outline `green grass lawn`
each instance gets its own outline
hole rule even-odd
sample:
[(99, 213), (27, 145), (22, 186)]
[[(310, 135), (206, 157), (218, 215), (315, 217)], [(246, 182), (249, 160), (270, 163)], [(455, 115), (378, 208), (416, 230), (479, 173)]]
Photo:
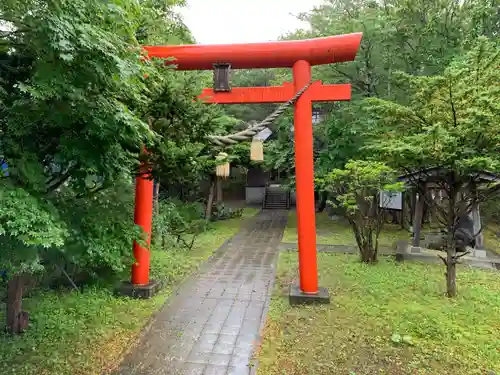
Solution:
[[(333, 245), (349, 245), (356, 246), (356, 242), (350, 226), (345, 220), (331, 220), (326, 213), (320, 213), (316, 215), (317, 241), (318, 244)], [(400, 225), (386, 224), (381, 232), (379, 240), (381, 246), (385, 246), (392, 247), (397, 240), (406, 239), (410, 238), (409, 231), (402, 229)], [(297, 217), (295, 211), (291, 211), (289, 215), (288, 222), (283, 238), (283, 242), (295, 243), (298, 241), (297, 230)]]
[[(101, 374), (114, 367), (120, 360), (126, 350), (135, 340), (138, 334), (153, 314), (163, 305), (175, 286), (182, 280), (197, 269), (214, 251), (239, 230), (242, 220), (238, 218), (214, 223), (213, 229), (199, 236), (192, 251), (172, 250), (165, 251), (153, 250), (151, 264), (151, 277), (165, 281), (165, 285), (159, 294), (150, 300), (137, 300), (115, 297), (111, 289), (94, 287), (80, 292), (33, 291), (23, 302), (23, 309), (30, 313), (30, 328), (25, 334), (14, 338), (0, 333), (0, 375), (14, 374), (87, 375)], [(247, 218), (256, 214), (260, 210), (254, 209), (245, 209), (242, 217)], [(3, 324), (3, 315), (0, 320)], [(2, 316), (4, 308), (2, 304)]]
[(258, 375), (368, 375), (383, 374), (398, 375), (407, 374), (464, 375), (500, 373), (500, 273), (462, 267), (458, 271), (459, 296), (451, 301), (444, 296), (444, 278), (442, 266), (414, 263), (397, 264), (389, 259), (382, 259), (379, 264), (372, 266), (361, 264), (354, 255), (319, 253), (318, 258), (320, 284), (330, 290), (332, 304), (324, 306), (290, 307), (284, 294), (288, 285), (297, 280), (297, 254), (281, 253), (279, 262), (276, 287), (264, 333), (264, 340), (258, 354)]
[[(338, 220), (331, 220), (326, 213), (316, 214), (317, 243), (325, 245), (347, 245), (356, 246), (356, 242), (349, 223), (342, 219)], [(385, 224), (379, 238), (381, 247), (392, 247), (397, 240), (410, 240), (410, 234), (406, 229), (402, 229), (400, 225), (389, 224)], [(499, 225), (492, 224), (484, 227), (484, 237), (485, 247), (489, 250), (494, 252), (500, 255), (500, 240), (496, 234), (500, 229)], [(283, 242), (293, 243), (297, 243), (298, 239), (297, 232), (297, 217), (295, 211), (291, 211), (289, 215), (288, 222), (283, 238)], [(439, 230), (435, 227), (431, 228), (427, 225), (422, 228), (422, 232)]]

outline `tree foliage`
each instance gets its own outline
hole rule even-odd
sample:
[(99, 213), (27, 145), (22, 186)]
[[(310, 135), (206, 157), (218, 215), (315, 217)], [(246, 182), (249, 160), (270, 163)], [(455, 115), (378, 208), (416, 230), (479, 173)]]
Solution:
[(0, 198), (2, 203), (0, 207), (0, 242), (2, 249), (0, 253), (0, 269), (7, 269), (11, 272), (33, 272), (40, 269), (40, 254), (52, 248), (62, 248), (69, 233), (65, 224), (61, 221), (55, 208), (50, 202), (38, 200), (23, 189), (12, 189), (0, 184)]
[(187, 204), (181, 201), (174, 199), (167, 199), (160, 202), (158, 213), (154, 218), (153, 226), (155, 227), (155, 234), (158, 245), (165, 247), (165, 242), (170, 240), (175, 242), (178, 246), (188, 250), (191, 250), (198, 235), (204, 231), (207, 227), (207, 222), (204, 217), (204, 211), (203, 206), (198, 203)]
[(439, 166), (452, 169), (462, 174), (483, 170), (496, 171), (500, 168), (498, 155), (500, 136), (500, 104), (498, 100), (500, 93), (498, 84), (500, 77), (499, 69), (500, 57), (498, 46), (481, 37), (476, 47), (463, 57), (457, 58), (441, 75), (425, 77), (402, 74), (399, 79), (408, 88), (409, 98), (408, 104), (401, 104), (373, 98), (368, 101), (371, 112), (381, 125), (374, 135), (381, 134), (386, 138), (375, 143), (377, 150), (393, 164), (405, 169), (421, 168), (423, 166)]
[(437, 183), (446, 194), (448, 205), (447, 209), (441, 212), (441, 220), (445, 225), (449, 234), (446, 247), (447, 257), (444, 261), (447, 267), (448, 294), (453, 297), (456, 293), (455, 278), (456, 264), (461, 255), (457, 255), (455, 235), (458, 229), (459, 218), (470, 213), (472, 208), (471, 202), (483, 202), (498, 190), (498, 184), (494, 182), (475, 189), (473, 185), (479, 184), (482, 171), (500, 173), (500, 88), (498, 84), (500, 80), (500, 55), (498, 44), (481, 37), (471, 51), (461, 57), (457, 57), (441, 75), (429, 76), (414, 76), (403, 74), (399, 76), (401, 84), (408, 88), (409, 98), (405, 104), (373, 98), (368, 100), (370, 112), (379, 125), (373, 136), (378, 139), (367, 147), (379, 158), (400, 170), (425, 173), (429, 168), (439, 168), (445, 172)]
[(345, 165), (345, 169), (336, 169), (328, 173), (325, 178), (318, 181), (322, 188), (329, 192), (334, 196), (332, 204), (341, 210), (350, 223), (359, 249), (361, 261), (367, 263), (376, 263), (378, 254), (378, 239), (384, 223), (384, 214), (387, 203), (380, 198), (380, 191), (396, 192), (404, 190), (402, 184), (396, 182), (396, 174), (394, 170), (380, 162), (360, 161), (350, 161)]
[[(119, 274), (132, 263), (131, 240), (139, 237), (140, 231), (133, 223), (133, 180), (143, 162), (152, 166), (154, 177), (163, 174), (166, 181), (196, 184), (211, 165), (212, 150), (208, 149), (204, 138), (208, 133), (220, 131), (226, 126), (220, 110), (194, 101), (205, 75), (194, 73), (175, 73), (165, 61), (143, 59), (141, 44), (192, 42), (191, 34), (173, 10), (173, 6), (182, 5), (184, 1), (128, 0), (57, 0), (46, 2), (32, 0), (8, 1), (0, 3), (0, 162), (8, 164), (8, 174), (0, 178), (1, 205), (0, 210), (0, 266), (11, 277), (42, 271), (51, 272), (54, 265), (91, 277)], [(143, 153), (145, 146), (151, 153)]]
[[(386, 0), (379, 2), (368, 0), (349, 1), (345, 0), (328, 0), (299, 17), (309, 25), (309, 29), (301, 30), (285, 35), (283, 39), (300, 39), (329, 36), (355, 32), (364, 32), (356, 61), (315, 67), (313, 71), (313, 78), (322, 80), (326, 83), (350, 83), (353, 89), (351, 101), (342, 103), (323, 103), (315, 105), (326, 113), (326, 119), (315, 127), (323, 127), (322, 131), (316, 130), (316, 173), (320, 175), (334, 168), (342, 168), (349, 159), (365, 157), (363, 146), (368, 140), (373, 126), (371, 115), (366, 110), (365, 98), (372, 97), (405, 103), (408, 89), (401, 83), (398, 72), (419, 76), (440, 75), (457, 55), (469, 49), (480, 34), (497, 39), (499, 27), (498, 0), (475, 0), (459, 2), (448, 0), (438, 2), (421, 0)], [(277, 79), (291, 81), (291, 72), (277, 73)], [(287, 143), (291, 146), (291, 140), (282, 140)]]

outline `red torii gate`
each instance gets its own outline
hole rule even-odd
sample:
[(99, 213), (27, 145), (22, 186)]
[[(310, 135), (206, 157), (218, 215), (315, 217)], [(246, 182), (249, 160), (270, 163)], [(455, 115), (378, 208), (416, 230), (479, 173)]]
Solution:
[[(216, 64), (228, 64), (233, 69), (276, 68), (293, 68), (293, 84), (289, 83), (275, 87), (252, 87), (234, 88), (226, 92), (219, 92), (212, 89), (204, 89), (200, 97), (208, 103), (232, 104), (251, 103), (279, 103), (286, 102), (311, 81), (311, 66), (349, 61), (354, 60), (362, 37), (361, 33), (350, 34), (305, 40), (242, 44), (210, 45), (148, 46), (144, 48), (150, 57), (173, 58), (178, 70), (213, 70)], [(319, 81), (315, 81), (295, 103), (294, 120), (298, 232), (300, 287), (291, 287), (291, 302), (308, 300), (315, 301), (329, 298), (326, 290), (318, 287), (317, 273), (313, 151), (312, 102), (351, 100), (351, 84), (324, 85)], [(136, 181), (136, 194), (135, 223), (143, 227), (150, 239), (151, 233), (153, 190), (153, 182), (143, 177), (138, 177)], [(132, 285), (139, 287), (149, 285), (149, 250), (134, 243), (134, 255), (136, 260), (132, 272)]]

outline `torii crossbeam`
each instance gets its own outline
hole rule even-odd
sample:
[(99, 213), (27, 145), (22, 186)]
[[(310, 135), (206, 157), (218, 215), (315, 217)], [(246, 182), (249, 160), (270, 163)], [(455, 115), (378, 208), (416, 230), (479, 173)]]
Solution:
[[(259, 87), (243, 87), (233, 88), (231, 92), (215, 92), (210, 88), (204, 89), (199, 97), (208, 103), (228, 104), (255, 103), (284, 103), (291, 99), (296, 93), (295, 86), (290, 83), (284, 83), (283, 86)], [(320, 80), (312, 83), (308, 89), (302, 96), (308, 97), (311, 102), (351, 100), (351, 87), (349, 84), (327, 85), (323, 85)]]
[[(149, 57), (174, 58), (168, 64), (175, 64), (178, 70), (213, 70), (215, 65), (224, 64), (234, 69), (275, 68), (293, 68), (293, 83), (286, 83), (282, 86), (264, 87), (232, 88), (225, 92), (217, 92), (212, 89), (204, 89), (200, 97), (208, 103), (233, 104), (286, 102), (311, 81), (311, 66), (343, 62), (354, 60), (362, 38), (360, 33), (305, 40), (242, 44), (214, 45), (144, 46)], [(317, 270), (313, 154), (312, 102), (351, 100), (351, 84), (324, 85), (318, 80), (312, 84), (296, 102), (294, 116), (294, 133), (296, 173), (300, 288), (292, 286), (290, 297), (291, 303), (328, 300), (327, 291), (318, 287)], [(138, 176), (136, 190), (136, 224), (140, 225), (149, 233), (151, 229), (153, 182)], [(136, 260), (132, 274), (132, 284), (145, 285), (149, 283), (149, 255), (149, 251), (134, 243), (134, 252)]]

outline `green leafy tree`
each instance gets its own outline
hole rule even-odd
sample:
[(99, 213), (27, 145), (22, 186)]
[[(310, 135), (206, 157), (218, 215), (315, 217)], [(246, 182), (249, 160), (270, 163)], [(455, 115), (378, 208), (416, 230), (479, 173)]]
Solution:
[[(138, 163), (138, 152), (154, 135), (132, 109), (146, 103), (148, 89), (143, 77), (156, 67), (140, 62), (140, 47), (134, 42), (135, 18), (140, 9), (135, 2), (57, 1), (46, 3), (25, 0), (3, 2), (0, 6), (0, 20), (6, 27), (1, 36), (0, 107), (0, 155), (9, 164), (8, 175), (0, 180), (4, 196), (8, 196), (13, 202), (3, 207), (0, 219), (5, 230), (2, 240), (7, 242), (2, 249), (3, 264), (8, 267), (8, 274), (17, 290), (9, 292), (8, 316), (20, 317), (21, 280), (26, 274), (42, 270), (46, 254), (45, 249), (58, 247), (63, 251), (66, 238), (59, 235), (56, 240), (52, 237), (68, 226), (56, 205), (62, 190), (72, 191), (66, 204), (91, 191), (87, 184), (88, 177), (99, 176), (110, 187)], [(19, 207), (25, 206), (26, 202), (31, 202), (30, 209), (25, 215), (19, 213)], [(10, 319), (8, 328), (16, 333), (20, 328)], [(20, 241), (18, 228), (26, 228)]]
[(402, 190), (402, 184), (396, 182), (396, 172), (383, 163), (366, 161), (350, 161), (345, 165), (345, 169), (336, 169), (326, 174), (325, 178), (317, 182), (335, 197), (332, 204), (341, 210), (351, 226), (359, 249), (361, 261), (365, 263), (376, 263), (378, 259), (378, 239), (384, 223), (384, 213), (387, 202), (381, 200), (380, 191), (397, 192)]
[(479, 202), (487, 200), (498, 188), (498, 184), (494, 183), (475, 191), (470, 190), (471, 185), (475, 183), (482, 171), (500, 173), (500, 87), (498, 83), (500, 79), (500, 53), (497, 44), (483, 37), (479, 39), (476, 46), (464, 56), (457, 59), (440, 75), (430, 77), (414, 76), (403, 74), (399, 76), (401, 84), (408, 88), (409, 97), (407, 104), (403, 104), (372, 98), (368, 100), (372, 114), (381, 126), (374, 135), (378, 140), (369, 146), (370, 151), (374, 152), (393, 167), (402, 170), (425, 173), (429, 168), (438, 168), (445, 171), (439, 183), (447, 198), (447, 206), (445, 210), (440, 211), (448, 233), (446, 248), (447, 256), (442, 258), (446, 266), (447, 284), (447, 292), (450, 297), (456, 296), (456, 265), (461, 255), (456, 254), (456, 238), (458, 218), (470, 212), (472, 199)]
[(167, 199), (160, 202), (159, 214), (155, 215), (153, 224), (156, 228), (157, 239), (161, 246), (165, 247), (165, 242), (169, 240), (173, 241), (179, 246), (188, 250), (191, 250), (198, 235), (207, 229), (207, 222), (204, 218), (203, 211), (203, 206), (197, 203), (185, 204), (187, 203), (174, 199)]
[(155, 177), (167, 184), (172, 190), (171, 194), (176, 195), (175, 191), (179, 191), (184, 188), (200, 186), (201, 181), (215, 171), (215, 156), (217, 151), (207, 140), (207, 135), (225, 133), (227, 129), (233, 126), (235, 120), (225, 116), (221, 108), (215, 105), (207, 105), (200, 101), (192, 101), (201, 91), (201, 85), (196, 82), (196, 75), (184, 75), (174, 71), (161, 72), (161, 76), (153, 79), (162, 81), (157, 91), (144, 111), (144, 116), (157, 136), (147, 149), (151, 152), (146, 156), (147, 161), (152, 164)]
[(0, 208), (0, 242), (2, 246), (2, 252), (0, 252), (0, 268), (16, 273), (35, 272), (40, 269), (41, 253), (51, 248), (60, 248), (64, 245), (68, 232), (67, 227), (58, 216), (55, 208), (50, 203), (38, 200), (23, 189), (11, 189), (4, 185), (0, 185), (0, 196), (2, 204)]
[(292, 129), (293, 125), (293, 112), (291, 111), (278, 120), (274, 128), (274, 133), (269, 140), (264, 143), (264, 160), (262, 165), (265, 170), (274, 170), (279, 171), (285, 183), (289, 178), (289, 182), (293, 187), (294, 183), (295, 163), (293, 137), (293, 133)]
[[(480, 35), (498, 37), (499, 23), (498, 0), (475, 0), (459, 2), (451, 0), (440, 1), (412, 0), (385, 0), (381, 2), (369, 0), (327, 0), (309, 12), (300, 15), (300, 19), (308, 23), (309, 28), (288, 34), (283, 39), (301, 39), (337, 35), (355, 32), (363, 32), (363, 37), (355, 61), (351, 62), (314, 67), (313, 77), (327, 83), (350, 83), (353, 89), (351, 102), (345, 103), (324, 103), (315, 105), (326, 114), (325, 120), (315, 126), (315, 137), (315, 168), (317, 177), (335, 168), (342, 168), (348, 160), (364, 158), (365, 153), (362, 146), (366, 143), (373, 124), (370, 114), (363, 110), (367, 107), (364, 98), (372, 97), (403, 102), (407, 99), (406, 89), (397, 78), (397, 72), (401, 71), (414, 75), (426, 75), (441, 74), (458, 53), (464, 50)], [(276, 72), (276, 80), (291, 81), (291, 73), (285, 70)], [(289, 150), (292, 146), (291, 140), (287, 140)]]
[[(0, 179), (0, 189), (8, 204), (2, 204), (0, 219), (2, 248), (0, 258), (16, 288), (8, 304), (9, 316), (19, 317), (23, 278), (36, 271), (48, 271), (55, 262), (75, 265), (78, 273), (86, 273), (92, 276), (118, 273), (132, 262), (131, 241), (139, 234), (132, 221), (133, 193), (131, 181), (142, 161), (152, 162), (156, 170), (175, 161), (180, 167), (183, 159), (199, 158), (202, 148), (198, 144), (206, 132), (219, 125), (210, 123), (213, 111), (201, 110), (201, 103), (192, 103), (197, 88), (193, 83), (195, 74), (174, 74), (163, 61), (141, 60), (142, 52), (141, 45), (189, 39), (185, 29), (171, 11), (172, 7), (183, 2), (140, 1), (60, 0), (45, 2), (26, 0), (7, 1), (0, 3), (0, 160), (8, 163), (8, 175)], [(183, 127), (175, 139), (168, 138), (176, 126)], [(155, 157), (141, 154), (144, 146), (153, 151)], [(17, 332), (20, 326), (9, 322), (11, 331)], [(186, 176), (187, 170), (179, 168)], [(80, 221), (75, 221), (75, 211)], [(166, 122), (157, 121), (161, 116)]]
[(179, 14), (175, 11), (175, 7), (186, 6), (186, 0), (139, 0), (141, 11), (137, 20), (137, 25), (135, 35), (138, 42), (142, 45), (158, 45), (181, 44), (189, 44), (194, 43), (194, 38), (190, 31), (183, 21)]
[(77, 284), (101, 279), (112, 282), (117, 281), (116, 278), (122, 276), (124, 271), (131, 267), (133, 260), (131, 253), (131, 245), (135, 239), (140, 239), (142, 234), (141, 228), (133, 226), (134, 200), (134, 192), (131, 178), (128, 174), (116, 182), (114, 187), (100, 190), (92, 194), (77, 196), (69, 189), (62, 189), (52, 201), (69, 233), (62, 248), (51, 251), (43, 257), (43, 264), (47, 273), (64, 269)]

